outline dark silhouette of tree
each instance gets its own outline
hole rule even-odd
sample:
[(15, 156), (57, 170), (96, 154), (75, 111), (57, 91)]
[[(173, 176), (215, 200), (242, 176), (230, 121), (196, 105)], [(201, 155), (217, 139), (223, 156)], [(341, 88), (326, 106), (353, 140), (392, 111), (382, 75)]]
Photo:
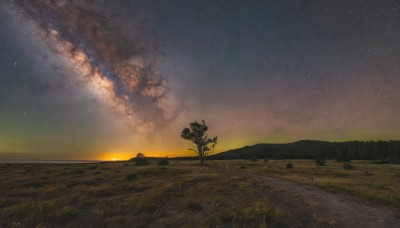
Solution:
[(143, 153), (137, 153), (137, 155), (134, 159), (135, 165), (137, 166), (141, 166), (148, 165), (148, 160)]
[(316, 153), (316, 165), (321, 166), (325, 166), (326, 164), (326, 156), (324, 151), (323, 150), (323, 149), (317, 147), (316, 150), (315, 155)]
[(388, 148), (388, 143), (384, 141), (379, 141), (377, 142), (378, 144), (378, 152), (381, 157), (383, 161), (388, 161), (390, 156), (390, 154)]
[(336, 151), (335, 157), (336, 161), (341, 162), (350, 162), (349, 154), (351, 154), (347, 151), (349, 150), (344, 146), (340, 146), (342, 147), (338, 147)]
[(208, 129), (208, 125), (207, 127), (204, 120), (200, 123), (196, 122), (190, 123), (190, 129), (188, 128), (183, 129), (181, 133), (181, 137), (186, 140), (192, 141), (195, 145), (196, 149), (191, 148), (190, 150), (193, 150), (198, 153), (200, 162), (201, 165), (205, 164), (204, 163), (204, 159), (207, 154), (210, 150), (214, 148), (217, 143), (217, 137), (212, 138), (208, 138), (208, 135), (206, 133)]
[(168, 157), (166, 157), (161, 159), (157, 162), (158, 167), (159, 166), (162, 166), (169, 165)]

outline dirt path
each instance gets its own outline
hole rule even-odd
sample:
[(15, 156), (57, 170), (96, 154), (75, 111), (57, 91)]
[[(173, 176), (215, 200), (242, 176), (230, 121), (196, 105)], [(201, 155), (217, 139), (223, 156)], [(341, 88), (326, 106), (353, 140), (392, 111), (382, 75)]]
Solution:
[(321, 189), (314, 187), (302, 185), (280, 179), (242, 172), (242, 174), (254, 179), (266, 185), (269, 190), (265, 191), (271, 202), (277, 207), (284, 212), (284, 223), (291, 227), (369, 227), (373, 228), (384, 227), (400, 227), (400, 211), (380, 205), (370, 204), (346, 195), (331, 193)]

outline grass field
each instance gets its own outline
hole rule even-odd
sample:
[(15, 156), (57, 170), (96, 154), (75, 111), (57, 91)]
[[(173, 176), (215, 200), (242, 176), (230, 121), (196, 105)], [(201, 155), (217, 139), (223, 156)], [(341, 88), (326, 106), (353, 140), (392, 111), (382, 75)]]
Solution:
[[(237, 167), (242, 166), (246, 167), (247, 172), (254, 172), (263, 175), (277, 177), (299, 183), (318, 186), (330, 191), (335, 192), (343, 193), (356, 196), (367, 200), (400, 208), (400, 164), (374, 164), (370, 161), (353, 161), (349, 164), (353, 165), (353, 169), (347, 170), (343, 168), (344, 162), (327, 161), (326, 166), (316, 166), (314, 160), (270, 160), (265, 162), (261, 159), (256, 162), (246, 161), (230, 161), (232, 167)], [(294, 169), (286, 169), (286, 163), (293, 163)]]
[[(316, 166), (314, 161), (306, 160), (284, 160), (256, 161), (234, 160), (232, 161), (207, 161), (207, 166), (200, 166), (195, 162), (172, 161), (169, 166), (158, 166), (154, 164), (138, 167), (130, 163), (121, 162), (90, 164), (0, 164), (1, 181), (0, 198), (0, 227), (119, 227), (123, 226), (140, 227), (274, 227), (283, 225), (282, 220), (286, 211), (277, 211), (265, 196), (268, 188), (253, 179), (246, 177), (245, 173), (277, 177), (295, 182), (318, 186), (330, 191), (343, 193), (400, 208), (400, 165), (385, 164), (379, 165), (366, 161), (353, 161), (354, 170), (345, 170), (342, 163), (330, 161), (323, 167)], [(294, 169), (286, 169), (286, 164), (290, 162), (294, 165)]]
[(118, 227), (122, 226), (137, 227), (179, 227), (186, 226), (215, 227), (219, 226), (236, 227), (250, 226), (269, 227), (280, 226), (282, 214), (273, 208), (263, 194), (264, 188), (253, 180), (237, 175), (230, 175), (219, 172), (211, 166), (200, 167), (197, 163), (189, 162), (173, 162), (168, 166), (162, 167), (151, 165), (144, 167), (137, 167), (130, 163), (70, 164), (0, 164), (0, 180), (1, 184), (0, 195), (0, 227)]

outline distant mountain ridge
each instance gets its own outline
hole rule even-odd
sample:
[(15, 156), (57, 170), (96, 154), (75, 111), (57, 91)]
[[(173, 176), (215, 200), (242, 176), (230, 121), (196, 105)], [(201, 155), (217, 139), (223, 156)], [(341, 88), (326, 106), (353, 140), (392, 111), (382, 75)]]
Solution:
[(312, 159), (319, 155), (321, 155), (327, 158), (333, 158), (340, 159), (340, 157), (344, 157), (348, 159), (375, 160), (394, 159), (399, 160), (400, 154), (400, 141), (359, 141), (337, 142), (333, 142), (314, 140), (302, 140), (290, 143), (278, 144), (262, 143), (231, 150), (208, 156), (208, 159), (247, 159), (256, 158), (279, 159)]

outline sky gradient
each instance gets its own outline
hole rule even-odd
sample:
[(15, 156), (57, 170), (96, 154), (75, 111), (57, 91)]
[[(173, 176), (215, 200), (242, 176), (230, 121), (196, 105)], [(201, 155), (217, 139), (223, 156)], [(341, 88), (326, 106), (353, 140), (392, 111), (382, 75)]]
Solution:
[(181, 130), (191, 122), (204, 119), (209, 126), (209, 136), (218, 136), (217, 152), (262, 142), (279, 143), (307, 139), (315, 139), (332, 141), (400, 139), (400, 2), (387, 0), (375, 1), (362, 0), (348, 1), (240, 1), (217, 0), (124, 1), (4, 0), (0, 5), (0, 158), (55, 159), (127, 159), (140, 152), (150, 156), (181, 156), (194, 155), (188, 143), (179, 137)]

